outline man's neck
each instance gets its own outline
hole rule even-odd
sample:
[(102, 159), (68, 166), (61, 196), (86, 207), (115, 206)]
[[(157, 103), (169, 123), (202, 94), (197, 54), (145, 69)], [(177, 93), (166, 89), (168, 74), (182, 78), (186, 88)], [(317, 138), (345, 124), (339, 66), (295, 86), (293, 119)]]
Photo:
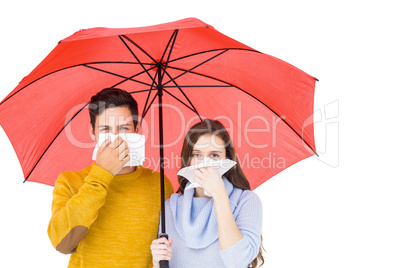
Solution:
[(126, 166), (128, 167), (123, 167), (117, 175), (123, 175), (131, 173), (135, 171), (136, 170), (136, 166)]

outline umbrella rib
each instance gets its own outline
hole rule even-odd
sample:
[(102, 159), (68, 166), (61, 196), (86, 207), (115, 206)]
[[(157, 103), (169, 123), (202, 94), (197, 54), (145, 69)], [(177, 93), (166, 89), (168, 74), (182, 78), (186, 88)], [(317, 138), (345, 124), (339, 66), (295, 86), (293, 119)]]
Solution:
[[(72, 67), (80, 66), (84, 64), (89, 64), (93, 65), (98, 64), (115, 64), (113, 63), (120, 64), (132, 64), (137, 65), (141, 64), (138, 62), (134, 62), (120, 61), (103, 61), (101, 62), (91, 62), (83, 63), (71, 66)], [(144, 65), (153, 65), (150, 63), (141, 63)], [(67, 67), (63, 69), (66, 69), (71, 67)], [(63, 70), (62, 68), (61, 70)]]
[(171, 60), (169, 63), (190, 57), (195, 56), (202, 54), (207, 53), (218, 51), (227, 50), (240, 50), (252, 52), (257, 53), (263, 54), (261, 52), (254, 50), (250, 49), (236, 48), (222, 48), (220, 49), (215, 49), (202, 51), (195, 53), (184, 56)]
[[(109, 64), (107, 63), (114, 64), (138, 64), (140, 63), (132, 62), (124, 62), (114, 61), (116, 62), (111, 61), (109, 62), (90, 62), (83, 64), (82, 63), (75, 65), (70, 66), (57, 70), (54, 71), (40, 77), (32, 81), (26, 85), (21, 88), (20, 89), (4, 99), (0, 102), (0, 106), (8, 100), (27, 87), (36, 82), (48, 76), (58, 72), (61, 71), (76, 67), (83, 66), (86, 64)], [(144, 64), (151, 65), (148, 63), (142, 63)]]
[(318, 156), (319, 156), (317, 152), (311, 147), (297, 131), (283, 118), (276, 112), (267, 105), (251, 94), (238, 87), (233, 85), (233, 87), (234, 87), (253, 98), (259, 102), (267, 108), (272, 112), (288, 126), (303, 142)]
[(163, 84), (164, 86), (172, 81), (173, 81), (187, 73), (192, 71), (193, 70), (206, 63), (219, 56), (228, 51), (228, 49), (227, 49), (223, 51), (204, 61), (191, 68), (190, 69), (183, 72), (183, 73), (168, 81)]
[(132, 91), (127, 93), (133, 94), (145, 92), (150, 92), (154, 90), (157, 90), (155, 89), (151, 89), (153, 88), (149, 89), (136, 91)]
[[(259, 102), (267, 108), (272, 112), (286, 124), (302, 141), (318, 156), (318, 154), (304, 139), (292, 126), (290, 126), (288, 122), (284, 119), (277, 113), (267, 105), (251, 94), (247, 92), (239, 87), (222, 80), (207, 75), (201, 74), (188, 70), (188, 72), (192, 73), (193, 74), (209, 78), (226, 84), (230, 86), (231, 87), (237, 88), (239, 90), (248, 95)], [(168, 67), (170, 68), (185, 71), (185, 70), (178, 68), (170, 66)]]
[[(144, 70), (152, 81), (151, 89), (149, 90), (142, 114), (141, 118), (140, 125), (142, 125), (143, 118), (144, 118), (148, 110), (147, 107), (148, 103), (151, 93), (152, 89), (156, 83), (156, 73), (154, 77), (151, 76), (148, 71), (152, 69), (153, 68), (151, 68), (147, 70), (143, 64), (132, 50), (128, 45), (123, 39), (123, 37), (127, 40), (133, 44), (149, 57), (154, 61), (152, 57), (134, 42), (131, 39), (124, 35), (123, 36), (119, 35), (120, 40), (123, 42), (126, 47), (139, 63)], [(155, 98), (154, 98), (151, 103), (150, 105), (152, 104)]]
[(170, 43), (171, 43), (171, 42), (174, 37), (174, 39), (172, 43), (171, 48), (169, 53), (167, 62), (168, 62), (172, 50), (177, 36), (178, 30), (176, 29), (173, 33), (168, 42), (162, 55), (161, 60), (161, 62), (164, 57), (168, 48)]
[[(170, 61), (169, 63), (180, 60), (186, 58), (202, 54), (216, 51), (227, 50), (235, 50), (252, 52), (261, 54), (265, 54), (261, 52), (253, 49), (237, 48), (221, 48), (219, 49), (214, 49), (210, 50), (202, 51), (177, 58)], [(309, 76), (307, 73), (293, 65), (287, 62), (283, 61), (283, 62), (300, 71), (308, 75)], [(315, 77), (311, 77), (315, 80), (318, 81), (320, 80)], [(280, 60), (279, 58), (278, 60)]]
[[(168, 48), (171, 41), (172, 41), (171, 47), (166, 61), (166, 64), (164, 64), (160, 81), (163, 81), (163, 77), (164, 77), (169, 60), (175, 43), (177, 35), (178, 35), (178, 30), (176, 29), (172, 35), (167, 45), (166, 46), (165, 50), (162, 56), (161, 62), (162, 64), (162, 60)], [(173, 37), (173, 42), (172, 40)]]
[(151, 102), (145, 112), (142, 118), (141, 119), (140, 126), (142, 123), (142, 121), (145, 116), (149, 110), (151, 106), (156, 98), (158, 94), (156, 93), (153, 98)]
[(86, 64), (83, 64), (82, 66), (92, 69), (102, 72), (112, 75), (129, 80), (135, 82), (149, 86), (152, 86), (149, 84), (138, 80), (132, 79), (131, 79), (127, 77), (114, 73), (108, 71), (93, 67), (94, 66), (90, 66)]
[(225, 87), (233, 87), (230, 85), (179, 85), (181, 86), (176, 85), (174, 86), (164, 86), (164, 88), (209, 88), (218, 87), (216, 88)]
[[(26, 177), (24, 181), (25, 182), (27, 181), (31, 174), (38, 164), (50, 147), (61, 133), (72, 120), (87, 106), (88, 106), (89, 103), (86, 103), (82, 108), (73, 115), (70, 119), (56, 135), (37, 161), (34, 166)], [(132, 94), (139, 93), (149, 91), (149, 92), (153, 90), (151, 89), (152, 90), (147, 89), (149, 90), (143, 90), (131, 92), (128, 93)]]
[(147, 73), (149, 73), (147, 72), (153, 68), (149, 68), (148, 70), (145, 70), (141, 72), (136, 74), (124, 79), (111, 87), (115, 87), (129, 80), (133, 80), (131, 79), (146, 72)]
[[(191, 71), (192, 70), (186, 70), (181, 68), (170, 66), (169, 67), (169, 68), (181, 71), (187, 71), (189, 73), (200, 76), (212, 79), (225, 84), (228, 86), (221, 85), (221, 86), (218, 85), (214, 86), (210, 86), (213, 87), (230, 87), (234, 86), (234, 85), (227, 82), (214, 77), (199, 73)], [(196, 87), (209, 87), (204, 85), (200, 85), (198, 86), (193, 86)], [(164, 86), (167, 87), (175, 87), (173, 86)], [(182, 86), (185, 87), (193, 87), (191, 86)]]
[[(318, 156), (317, 152), (312, 148), (296, 130), (284, 119), (277, 113), (267, 105), (251, 94), (236, 86), (225, 81), (209, 76), (197, 73), (191, 71), (193, 70), (201, 65), (206, 63), (214, 58), (219, 56), (224, 53), (228, 51), (230, 49), (227, 49), (203, 62), (192, 68), (188, 70), (185, 70), (178, 68), (170, 66), (168, 67), (175, 69), (180, 70), (185, 72), (181, 74), (170, 80), (164, 84), (164, 86), (174, 80), (187, 73), (190, 73), (206, 77), (226, 84), (236, 88), (247, 94), (262, 104), (266, 107), (285, 123), (296, 135), (298, 135), (301, 140)], [(261, 53), (257, 51), (253, 51), (259, 53)], [(183, 56), (182, 58), (178, 58), (180, 59), (184, 58)]]
[[(92, 64), (90, 65), (99, 64), (139, 64), (141, 63), (131, 62), (121, 62), (117, 61), (115, 62), (111, 61), (109, 62), (90, 62), (83, 64), (79, 64), (70, 66), (51, 72), (36, 79), (32, 81), (26, 85), (15, 92), (11, 95), (1, 101), (0, 106), (15, 95), (27, 87), (36, 82), (50, 75), (58, 72), (61, 71), (76, 67), (83, 66), (87, 67), (88, 68), (96, 69), (96, 68), (88, 66), (85, 65), (88, 64)], [(127, 79), (127, 77), (120, 76), (123, 78), (128, 80), (132, 80), (133, 79)], [(151, 65), (148, 63), (142, 63), (144, 64)], [(168, 66), (171, 68), (174, 68), (172, 67)], [(135, 80), (133, 81), (137, 82), (139, 81), (135, 81)]]
[(36, 162), (35, 164), (29, 173), (26, 177), (24, 181), (24, 183), (26, 182), (38, 164), (50, 147), (54, 142), (57, 138), (62, 132), (69, 123), (83, 110), (89, 103), (86, 103), (82, 108), (73, 115), (70, 119), (57, 134), (46, 148), (45, 150), (40, 157)]
[[(152, 88), (154, 88), (153, 84), (151, 87), (151, 89), (148, 94), (146, 102), (144, 106), (144, 107), (141, 120), (140, 125), (142, 124), (142, 121), (145, 116), (146, 112), (147, 104), (148, 106), (149, 96), (150, 98)], [(157, 73), (156, 71), (153, 79), (153, 81), (155, 81)]]
[[(181, 88), (181, 86), (180, 86), (176, 83), (177, 82), (173, 80), (173, 82), (183, 95), (187, 100), (192, 107), (194, 109), (192, 109), (186, 105), (184, 106), (186, 106), (191, 110), (196, 113), (200, 120), (202, 121), (202, 119), (197, 110), (190, 100)], [(168, 72), (165, 73), (169, 76), (170, 79), (172, 79), (172, 78)], [(168, 93), (170, 94), (169, 91)]]
[[(156, 96), (156, 94), (150, 105), (147, 109), (148, 102), (150, 97), (151, 91), (149, 91), (149, 93), (147, 97), (146, 103), (145, 103), (140, 124), (142, 124), (142, 121), (149, 109), (149, 108), (152, 104)], [(172, 49), (176, 38), (178, 30), (177, 31), (176, 29), (170, 38), (168, 43), (162, 56), (162, 60), (172, 39), (174, 36), (174, 40), (172, 44)], [(151, 76), (153, 83), (151, 87), (153, 87), (154, 84), (156, 84), (156, 78), (157, 72), (155, 72), (155, 75), (153, 79)], [(168, 60), (170, 57), (170, 55), (172, 50), (171, 49), (168, 56)], [(166, 69), (166, 65), (164, 68), (164, 73)], [(148, 74), (149, 76), (151, 75), (149, 74)]]
[(142, 122), (147, 110), (146, 109), (151, 93), (151, 92), (150, 90), (147, 96), (146, 103), (145, 103), (141, 118), (140, 125), (142, 125)]
[(151, 68), (147, 70), (144, 66), (143, 64), (136, 55), (131, 49), (128, 45), (123, 39), (121, 35), (118, 35), (119, 39), (123, 42), (126, 47), (135, 58), (139, 64), (140, 64), (143, 69), (147, 74), (149, 77), (153, 82), (154, 85), (156, 82), (148, 72), (148, 71), (153, 68)]
[(122, 35), (123, 39), (124, 38), (134, 45), (139, 49), (146, 55), (154, 62), (156, 62), (153, 58), (152, 56), (151, 56), (142, 48), (136, 43), (125, 35)]
[(191, 107), (189, 106), (181, 100), (179, 99), (171, 93), (165, 89), (162, 90), (167, 93), (175, 99), (181, 103), (189, 109), (195, 113), (197, 113), (198, 117), (199, 116), (196, 110), (195, 110)]

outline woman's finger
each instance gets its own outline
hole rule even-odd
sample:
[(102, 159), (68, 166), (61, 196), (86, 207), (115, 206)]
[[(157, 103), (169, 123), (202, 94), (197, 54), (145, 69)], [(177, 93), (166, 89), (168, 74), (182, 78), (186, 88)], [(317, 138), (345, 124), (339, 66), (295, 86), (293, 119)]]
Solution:
[(165, 237), (161, 237), (163, 238), (156, 239), (152, 241), (151, 246), (151, 250), (152, 248), (159, 249), (169, 249), (171, 252), (171, 245), (173, 241), (172, 239), (167, 240)]
[(155, 245), (151, 246), (151, 251), (156, 253), (164, 255), (168, 255), (172, 253), (172, 251), (171, 247), (166, 247), (168, 246), (162, 247), (164, 246), (158, 246)]
[(170, 260), (172, 256), (172, 251), (171, 247), (172, 241), (171, 239), (167, 240), (166, 238), (160, 238), (155, 240), (154, 240), (150, 246), (153, 257), (153, 261), (158, 263), (161, 260), (166, 260), (170, 261)]
[(162, 243), (152, 243), (151, 245), (151, 249), (168, 249), (168, 251), (170, 247), (171, 249), (171, 246), (169, 242), (168, 244)]
[(200, 177), (204, 174), (203, 173), (200, 169), (195, 169), (194, 172), (195, 175), (199, 177)]

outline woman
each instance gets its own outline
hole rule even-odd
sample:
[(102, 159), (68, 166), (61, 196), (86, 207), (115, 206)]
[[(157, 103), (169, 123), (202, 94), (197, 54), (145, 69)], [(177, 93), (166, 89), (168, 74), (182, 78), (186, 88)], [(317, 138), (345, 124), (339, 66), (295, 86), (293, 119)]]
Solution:
[[(216, 160), (229, 159), (238, 163), (221, 177), (217, 171), (211, 167), (196, 169), (194, 179), (201, 187), (185, 189), (189, 181), (183, 177), (178, 178), (180, 186), (177, 194), (173, 194), (166, 202), (166, 227), (171, 239), (161, 238), (154, 240), (151, 246), (154, 267), (159, 267), (159, 260), (169, 260), (171, 267), (258, 267), (258, 262), (263, 263), (261, 240), (262, 216), (262, 208), (260, 200), (256, 194), (250, 191), (250, 185), (239, 165), (232, 142), (227, 131), (219, 121), (211, 120), (205, 120), (194, 125), (186, 135), (181, 154), (182, 167), (195, 165), (200, 162), (206, 157)], [(205, 195), (204, 190), (209, 193), (211, 197)]]

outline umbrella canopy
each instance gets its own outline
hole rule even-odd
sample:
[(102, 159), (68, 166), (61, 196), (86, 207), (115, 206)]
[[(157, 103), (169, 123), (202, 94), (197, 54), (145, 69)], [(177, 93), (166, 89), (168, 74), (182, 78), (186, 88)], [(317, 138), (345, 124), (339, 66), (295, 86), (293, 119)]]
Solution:
[[(96, 28), (81, 30), (59, 42), (53, 50), (0, 104), (0, 123), (11, 142), (19, 160), (26, 180), (52, 185), (62, 171), (79, 170), (92, 163), (91, 157), (94, 145), (88, 134), (89, 118), (87, 104), (91, 96), (106, 87), (116, 87), (130, 92), (139, 104), (142, 132), (146, 138), (146, 159), (143, 166), (160, 170), (160, 122), (163, 127), (164, 170), (177, 190), (176, 174), (180, 167), (180, 150), (186, 131), (195, 123), (205, 118), (221, 120), (230, 133), (239, 157), (241, 165), (253, 189), (284, 169), (305, 158), (315, 154), (314, 132), (312, 120), (315, 78), (281, 60), (253, 49), (219, 32), (211, 26), (195, 18), (190, 18), (169, 23), (146, 27), (118, 29)], [(159, 118), (160, 111), (163, 116), (163, 123)]]

